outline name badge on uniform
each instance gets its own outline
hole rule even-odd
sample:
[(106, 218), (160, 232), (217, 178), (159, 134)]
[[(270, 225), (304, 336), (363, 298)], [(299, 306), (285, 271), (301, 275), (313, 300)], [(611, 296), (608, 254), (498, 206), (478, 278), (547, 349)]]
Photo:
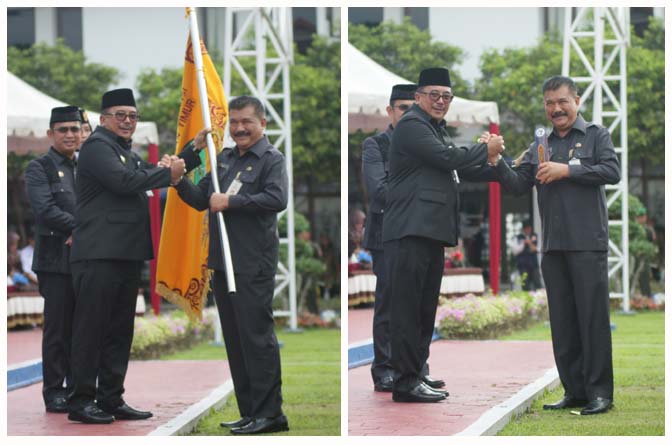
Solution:
[(126, 161), (126, 158), (122, 155), (120, 153), (119, 157), (120, 155), (120, 159), (125, 165)]
[(151, 198), (152, 197), (155, 195), (153, 194), (152, 190), (147, 190), (146, 192), (147, 196)]
[(454, 170), (452, 171), (454, 180), (456, 184), (458, 184), (460, 183), (459, 176), (456, 170)]
[(226, 194), (230, 196), (232, 195), (236, 195), (242, 186), (242, 182), (239, 180), (240, 172), (238, 172), (235, 178), (227, 189)]
[(580, 159), (576, 158), (573, 158), (569, 160), (569, 165), (581, 165), (581, 163)]
[(64, 175), (63, 171), (58, 171), (58, 176), (62, 178), (64, 177)]

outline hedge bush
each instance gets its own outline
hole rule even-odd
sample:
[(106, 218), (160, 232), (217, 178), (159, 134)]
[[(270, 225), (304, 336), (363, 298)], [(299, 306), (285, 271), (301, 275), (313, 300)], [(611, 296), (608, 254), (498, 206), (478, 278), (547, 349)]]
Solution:
[(452, 298), (441, 297), (437, 311), (437, 320), (439, 332), (442, 338), (465, 339), (491, 339), (511, 332), (518, 329), (524, 329), (534, 322), (548, 319), (548, 306), (545, 290), (530, 292), (518, 291), (498, 296), (488, 296), (478, 297), (472, 294), (468, 294), (462, 297)]
[(203, 312), (203, 321), (191, 321), (183, 311), (179, 310), (173, 311), (167, 314), (156, 316), (135, 317), (134, 336), (131, 351), (131, 359), (154, 359), (162, 355), (189, 348), (203, 341), (214, 337), (214, 325), (217, 319), (216, 308), (206, 308)]

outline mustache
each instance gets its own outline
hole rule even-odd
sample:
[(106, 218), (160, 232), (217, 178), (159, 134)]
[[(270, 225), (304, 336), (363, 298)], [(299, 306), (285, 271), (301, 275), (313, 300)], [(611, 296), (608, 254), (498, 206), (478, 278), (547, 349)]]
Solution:
[(247, 131), (239, 131), (233, 134), (234, 137), (249, 136), (251, 135), (251, 133)]
[(553, 113), (552, 116), (553, 118), (563, 116), (567, 116), (567, 113), (563, 112), (555, 112), (557, 113)]

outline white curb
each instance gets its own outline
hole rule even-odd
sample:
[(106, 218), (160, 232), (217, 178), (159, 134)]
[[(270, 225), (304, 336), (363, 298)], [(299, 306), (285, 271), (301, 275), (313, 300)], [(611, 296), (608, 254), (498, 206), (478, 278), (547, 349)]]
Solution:
[(560, 384), (558, 373), (556, 368), (551, 368), (540, 378), (534, 382), (526, 386), (512, 397), (487, 411), (475, 422), (461, 432), (456, 434), (456, 436), (487, 436), (494, 435), (502, 429), (509, 423), (511, 419), (526, 411), (531, 405), (535, 399), (539, 397), (546, 389), (550, 390), (556, 387)]
[(212, 408), (217, 409), (224, 405), (227, 399), (233, 392), (233, 381), (230, 379), (223, 384), (215, 389), (207, 396), (196, 404), (192, 405), (179, 415), (160, 426), (148, 434), (151, 436), (171, 436), (184, 435), (190, 433), (196, 426), (199, 420), (208, 414)]

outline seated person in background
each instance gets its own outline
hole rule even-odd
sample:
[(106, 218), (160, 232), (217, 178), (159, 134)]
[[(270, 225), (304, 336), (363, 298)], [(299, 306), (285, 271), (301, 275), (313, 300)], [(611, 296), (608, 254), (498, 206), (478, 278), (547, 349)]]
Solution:
[(24, 273), (30, 282), (38, 285), (38, 279), (36, 274), (32, 269), (35, 240), (33, 234), (29, 232), (27, 236), (28, 244), (23, 248), (19, 252), (22, 269)]

